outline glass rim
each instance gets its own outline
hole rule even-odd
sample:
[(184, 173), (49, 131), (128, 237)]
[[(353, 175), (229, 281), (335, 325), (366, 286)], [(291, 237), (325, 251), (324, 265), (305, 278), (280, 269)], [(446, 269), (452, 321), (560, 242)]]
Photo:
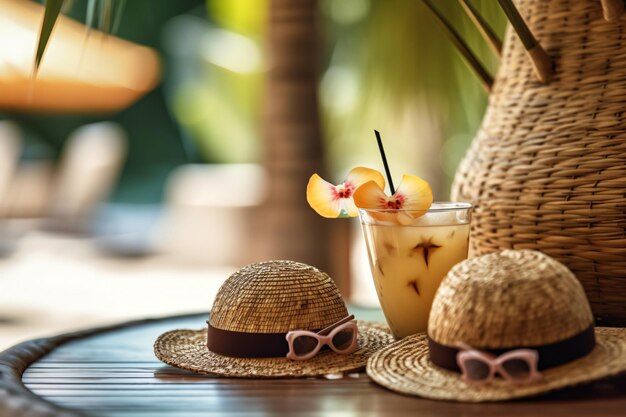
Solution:
[(368, 213), (368, 212), (387, 213), (412, 212), (423, 212), (427, 213), (438, 212), (448, 212), (455, 211), (470, 210), (474, 208), (473, 204), (466, 202), (433, 202), (431, 206), (428, 210), (402, 209), (390, 209), (368, 208), (358, 208), (359, 212), (363, 212)]

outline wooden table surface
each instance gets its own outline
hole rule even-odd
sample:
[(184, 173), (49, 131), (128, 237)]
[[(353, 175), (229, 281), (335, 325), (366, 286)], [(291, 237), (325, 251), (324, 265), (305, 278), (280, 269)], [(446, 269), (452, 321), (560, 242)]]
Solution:
[[(65, 343), (27, 368), (23, 375), (23, 384), (37, 395), (61, 407), (78, 411), (89, 416), (134, 417), (151, 417), (270, 416), (417, 416), (582, 416), (626, 416), (626, 377), (565, 390), (531, 400), (486, 404), (468, 404), (434, 401), (399, 395), (377, 386), (363, 372), (356, 378), (330, 379), (301, 379), (249, 380), (207, 377), (180, 370), (160, 363), (153, 355), (152, 345), (157, 336), (167, 330), (178, 328), (202, 328), (207, 315), (199, 315), (168, 319), (122, 328)], [(365, 318), (357, 311), (357, 317)]]

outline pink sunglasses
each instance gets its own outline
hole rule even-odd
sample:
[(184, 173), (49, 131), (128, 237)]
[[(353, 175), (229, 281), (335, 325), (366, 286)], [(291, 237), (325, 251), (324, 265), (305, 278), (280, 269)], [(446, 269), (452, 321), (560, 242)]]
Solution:
[(504, 378), (517, 384), (528, 384), (539, 380), (543, 377), (537, 368), (539, 357), (537, 350), (525, 349), (518, 349), (507, 352), (497, 357), (489, 353), (472, 348), (465, 345), (461, 347), (466, 350), (459, 351), (457, 355), (457, 363), (462, 372), (462, 380), (470, 382), (484, 384), (491, 382), (498, 373)]
[(358, 349), (357, 336), (357, 324), (354, 319), (354, 315), (350, 315), (316, 333), (304, 330), (299, 330), (291, 331), (286, 334), (286, 339), (289, 346), (289, 351), (286, 356), (288, 359), (297, 360), (306, 360), (311, 358), (317, 354), (324, 345), (328, 345), (334, 352), (341, 354), (349, 354)]

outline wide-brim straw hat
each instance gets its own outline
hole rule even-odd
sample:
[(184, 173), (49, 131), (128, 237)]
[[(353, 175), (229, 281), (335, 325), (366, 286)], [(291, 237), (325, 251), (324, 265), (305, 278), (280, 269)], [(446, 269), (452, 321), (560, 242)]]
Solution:
[[(428, 332), (413, 335), (392, 344), (373, 355), (368, 362), (367, 373), (376, 383), (400, 393), (435, 399), (469, 402), (498, 401), (530, 396), (615, 375), (626, 371), (626, 328), (594, 328), (591, 310), (581, 285), (566, 267), (549, 257), (534, 251), (503, 251), (465, 261), (455, 266), (444, 279), (433, 302), (429, 320)], [(486, 385), (463, 381), (460, 372), (443, 368), (440, 357), (434, 359), (430, 350), (433, 346), (456, 347), (467, 345), (475, 349), (504, 351), (516, 349), (537, 347), (541, 365), (541, 349), (559, 346), (586, 334), (588, 340), (595, 338), (595, 345), (590, 344), (589, 353), (557, 366), (550, 366), (540, 370), (542, 377), (539, 381), (523, 385), (518, 385), (498, 376)], [(564, 359), (568, 353), (562, 353), (558, 358)], [(436, 359), (441, 367), (432, 362)]]
[(198, 373), (217, 376), (253, 378), (305, 377), (357, 371), (364, 368), (369, 356), (394, 341), (387, 327), (378, 323), (358, 321), (358, 339), (359, 347), (355, 352), (345, 355), (324, 349), (311, 359), (299, 361), (280, 357), (240, 357), (211, 351), (207, 345), (207, 339), (212, 329), (246, 335), (269, 334), (282, 334), (294, 330), (320, 330), (348, 316), (348, 311), (335, 284), (328, 275), (311, 266), (291, 261), (270, 261), (250, 265), (241, 269), (226, 280), (217, 294), (209, 320), (209, 329), (197, 330), (173, 330), (162, 335), (155, 341), (154, 350), (157, 358), (167, 364)]

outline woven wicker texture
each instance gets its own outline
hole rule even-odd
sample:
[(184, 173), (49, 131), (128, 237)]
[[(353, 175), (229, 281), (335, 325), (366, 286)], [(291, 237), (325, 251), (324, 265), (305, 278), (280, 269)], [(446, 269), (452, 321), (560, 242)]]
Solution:
[(160, 336), (154, 346), (156, 356), (162, 361), (170, 365), (195, 372), (209, 375), (248, 378), (268, 378), (321, 376), (326, 374), (357, 371), (364, 368), (369, 357), (377, 351), (393, 342), (393, 338), (387, 327), (379, 323), (365, 322), (358, 322), (360, 349), (349, 355), (340, 355), (330, 351), (322, 351), (311, 359), (304, 361), (295, 361), (284, 358), (237, 358), (218, 355), (207, 350), (206, 343), (207, 334), (206, 330), (179, 330), (166, 333)]
[[(478, 348), (506, 348), (549, 344), (566, 339), (587, 328), (594, 320), (581, 285), (566, 267), (540, 252), (527, 250), (516, 251), (506, 250), (463, 261), (453, 267), (441, 283), (430, 313), (428, 333), (433, 340), (449, 346), (457, 346), (462, 343)], [(423, 333), (410, 336), (383, 349), (372, 356), (367, 365), (367, 372), (374, 381), (394, 391), (438, 399), (477, 402), (502, 400), (528, 396), (616, 374), (626, 370), (626, 329), (596, 328), (596, 346), (591, 353), (575, 361), (542, 371), (543, 380), (526, 386), (515, 385), (499, 377), (488, 385), (465, 383), (460, 374), (437, 367), (429, 360), (427, 336)]]
[(590, 354), (580, 359), (564, 365), (542, 371), (543, 380), (528, 386), (510, 384), (499, 378), (488, 385), (476, 385), (462, 381), (459, 374), (434, 366), (428, 358), (428, 349), (425, 333), (414, 335), (392, 344), (374, 354), (367, 363), (367, 373), (377, 383), (396, 392), (436, 399), (469, 402), (497, 401), (525, 397), (618, 374), (626, 370), (626, 329), (608, 328), (596, 328), (596, 346)]
[(593, 316), (581, 285), (567, 268), (553, 259), (537, 251), (524, 250), (520, 251), (506, 250), (464, 261), (454, 266), (443, 280), (435, 297), (429, 318), (428, 333), (433, 340), (449, 346), (457, 346), (462, 343), (481, 348), (502, 348), (545, 345), (566, 339), (588, 328), (593, 322)]
[(457, 172), (452, 193), (453, 200), (475, 203), (471, 237), (471, 254), (479, 255), (506, 248), (536, 249), (554, 257), (572, 270), (583, 285), (599, 324), (626, 326), (626, 115), (626, 54), (625, 20), (606, 22), (600, 0), (517, 0), (516, 4), (533, 31), (555, 63), (554, 77), (549, 85), (538, 83), (521, 43), (511, 29), (507, 32), (501, 66), (496, 77), (488, 108), (480, 130)]
[(282, 333), (299, 329), (322, 329), (349, 315), (337, 287), (328, 275), (309, 265), (291, 261), (267, 261), (246, 266), (227, 279), (218, 292), (214, 302), (210, 320), (211, 325), (220, 329), (234, 331), (260, 333)]
[[(349, 314), (337, 287), (328, 275), (311, 266), (291, 261), (269, 261), (246, 266), (229, 277), (218, 291), (209, 320), (212, 326), (225, 330), (254, 333), (285, 333), (292, 330), (311, 330), (324, 328), (335, 323)], [(209, 351), (207, 347), (207, 330), (175, 330), (161, 335), (154, 344), (154, 351), (158, 359), (170, 365), (204, 374), (246, 378), (261, 377), (269, 378), (319, 376), (331, 373), (347, 372), (364, 368), (367, 360), (373, 353), (392, 342), (393, 338), (387, 327), (378, 323), (358, 322), (358, 335), (359, 349), (352, 354), (342, 355), (329, 351), (322, 351), (310, 360), (296, 361), (285, 358), (241, 358), (224, 356)]]

